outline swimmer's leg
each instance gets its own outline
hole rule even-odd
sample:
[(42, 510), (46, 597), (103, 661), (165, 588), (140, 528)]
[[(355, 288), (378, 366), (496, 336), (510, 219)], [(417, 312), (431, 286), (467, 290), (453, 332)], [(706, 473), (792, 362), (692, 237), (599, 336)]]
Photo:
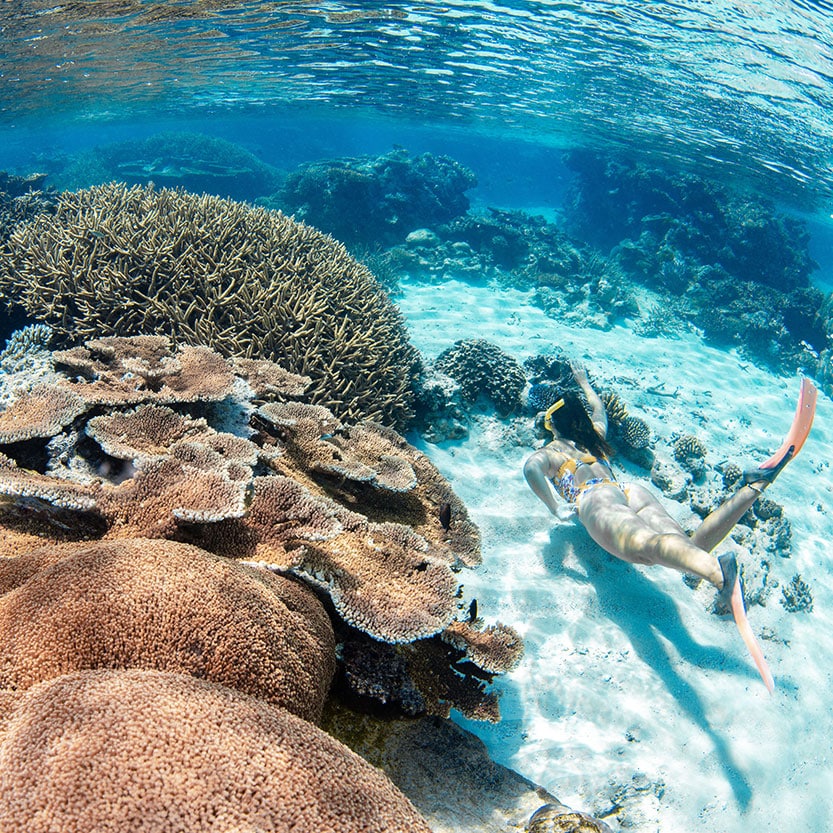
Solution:
[[(579, 517), (593, 540), (608, 552), (630, 563), (665, 566), (703, 578), (719, 589), (723, 586), (723, 577), (717, 560), (692, 542), (668, 515), (663, 520), (657, 512), (664, 512), (658, 504), (642, 504), (634, 497), (635, 511), (620, 490), (611, 487), (594, 489), (582, 496), (579, 502)], [(654, 525), (664, 527), (659, 530)]]

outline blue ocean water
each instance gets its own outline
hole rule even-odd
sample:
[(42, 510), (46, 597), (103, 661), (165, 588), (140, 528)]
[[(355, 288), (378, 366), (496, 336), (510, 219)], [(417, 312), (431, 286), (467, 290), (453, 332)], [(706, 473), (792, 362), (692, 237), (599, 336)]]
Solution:
[(522, 209), (557, 221), (574, 172), (565, 162), (565, 150), (621, 155), (634, 162), (716, 183), (734, 193), (761, 196), (806, 225), (814, 268), (809, 280), (827, 294), (833, 289), (833, 4), (808, 0), (744, 2), (726, 0), (682, 2), (558, 2), (324, 2), (201, 2), (153, 3), (130, 0), (63, 4), (33, 0), (0, 4), (0, 169), (23, 175), (43, 170), (55, 176), (80, 154), (169, 131), (186, 131), (231, 141), (283, 173), (317, 160), (387, 154), (393, 148), (449, 156), (475, 172), (478, 185), (469, 192), (473, 210)]

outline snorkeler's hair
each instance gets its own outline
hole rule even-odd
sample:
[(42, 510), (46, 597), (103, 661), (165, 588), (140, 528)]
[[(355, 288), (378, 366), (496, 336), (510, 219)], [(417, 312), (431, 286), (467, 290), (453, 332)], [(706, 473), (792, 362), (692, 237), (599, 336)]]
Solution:
[(564, 404), (552, 412), (550, 416), (551, 425), (554, 433), (574, 443), (594, 456), (608, 458), (614, 454), (613, 448), (596, 430), (584, 404), (579, 395), (571, 391), (566, 391), (562, 397)]

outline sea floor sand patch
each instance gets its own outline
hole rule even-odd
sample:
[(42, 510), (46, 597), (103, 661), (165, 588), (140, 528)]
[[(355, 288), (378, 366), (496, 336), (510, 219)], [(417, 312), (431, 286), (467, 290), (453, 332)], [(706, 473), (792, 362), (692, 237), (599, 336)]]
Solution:
[[(821, 396), (811, 437), (800, 456), (782, 473), (771, 492), (793, 525), (792, 557), (775, 565), (784, 577), (799, 572), (811, 584), (815, 604), (811, 613), (787, 613), (774, 592), (765, 607), (754, 605), (748, 614), (776, 678), (775, 695), (767, 694), (730, 618), (710, 614), (711, 588), (690, 589), (674, 571), (626, 565), (600, 551), (577, 523), (556, 521), (527, 489), (520, 470), (530, 448), (499, 442), (501, 424), (486, 415), (474, 422), (467, 440), (433, 445), (413, 438), (450, 480), (483, 531), (483, 566), (467, 580), (466, 591), (481, 602), (480, 609), (522, 631), (528, 648), (523, 664), (499, 684), (503, 722), (493, 727), (459, 721), (483, 738), (495, 759), (546, 787), (570, 805), (605, 815), (623, 830), (781, 831), (784, 827), (818, 832), (833, 829), (833, 814), (828, 797), (833, 739), (828, 697), (833, 679), (833, 585), (828, 541), (833, 537), (833, 483), (828, 462), (833, 456), (833, 402)], [(749, 466), (761, 462), (778, 447), (791, 422), (800, 380), (773, 376), (729, 351), (714, 349), (690, 334), (679, 339), (641, 338), (624, 325), (609, 331), (568, 327), (545, 316), (526, 293), (450, 281), (438, 286), (406, 282), (397, 302), (407, 320), (414, 343), (429, 361), (460, 338), (490, 339), (519, 360), (556, 346), (586, 363), (594, 376), (614, 385), (629, 405), (648, 421), (660, 444), (675, 431), (695, 434), (708, 444), (710, 462), (731, 458)], [(619, 477), (649, 484), (645, 471), (627, 464)], [(680, 521), (694, 523), (687, 507), (664, 501)]]

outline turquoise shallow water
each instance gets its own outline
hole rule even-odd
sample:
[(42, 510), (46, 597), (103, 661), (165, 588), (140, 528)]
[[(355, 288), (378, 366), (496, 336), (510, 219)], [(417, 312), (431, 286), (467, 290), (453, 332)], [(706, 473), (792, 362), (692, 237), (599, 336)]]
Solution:
[[(230, 3), (223, 0), (172, 3), (114, 2), (63, 4), (34, 0), (0, 4), (0, 170), (58, 176), (78, 155), (167, 131), (188, 131), (233, 142), (282, 173), (310, 161), (388, 153), (393, 147), (450, 156), (474, 171), (478, 184), (468, 192), (473, 211), (520, 208), (558, 222), (573, 173), (564, 161), (564, 150), (586, 149), (718, 183), (734, 194), (753, 193), (807, 224), (813, 284), (829, 294), (833, 286), (833, 6), (825, 2), (621, 2), (328, 2)], [(702, 636), (709, 649), (690, 643), (704, 613), (686, 596), (680, 613), (663, 606), (664, 625), (651, 640), (611, 601), (603, 561), (549, 528), (542, 512), (519, 520), (527, 494), (515, 470), (508, 489), (509, 511), (496, 483), (502, 465), (518, 465), (527, 449), (499, 449), (500, 439), (475, 433), (475, 440), (457, 447), (422, 445), (453, 482), (456, 452), (471, 480), (484, 470), (491, 485), (485, 496), (468, 482), (459, 487), (487, 534), (485, 572), (472, 583), (495, 614), (522, 628), (524, 604), (542, 608), (528, 620), (531, 663), (500, 686), (505, 700), (505, 725), (479, 730), (495, 756), (580, 804), (603, 803), (605, 778), (629, 779), (636, 769), (670, 785), (667, 815), (654, 787), (641, 812), (659, 829), (730, 831), (767, 828), (766, 795), (791, 792), (789, 808), (811, 833), (827, 829), (831, 816), (823, 779), (829, 769), (829, 739), (822, 731), (802, 755), (789, 742), (826, 722), (822, 692), (830, 684), (829, 651), (812, 652), (812, 623), (829, 633), (829, 592), (819, 591), (813, 620), (785, 620), (780, 606), (768, 608), (763, 621), (795, 641), (792, 655), (779, 643), (772, 653), (787, 690), (776, 704), (762, 703), (739, 649), (725, 659), (726, 623), (709, 621)], [(681, 428), (710, 430), (722, 452), (739, 436), (724, 399), (737, 394), (745, 426), (756, 426), (792, 396), (793, 378), (749, 370), (733, 351), (639, 343), (625, 322), (627, 354), (640, 372), (616, 370), (616, 334), (598, 340), (585, 330), (570, 344), (612, 380), (622, 376), (633, 393), (644, 379), (673, 386), (667, 369), (691, 360), (679, 382), (685, 394), (672, 413)], [(514, 315), (505, 296), (437, 282), (410, 286), (399, 299), (419, 348), (433, 357), (456, 338), (473, 335), (493, 339), (523, 359), (526, 344), (550, 344), (544, 314), (523, 298)], [(785, 502), (805, 540), (796, 554), (796, 567), (825, 585), (830, 490), (828, 462), (809, 448), (807, 466), (819, 477), (808, 490), (800, 479), (784, 480)], [(742, 706), (722, 700), (721, 674), (730, 674), (734, 698), (752, 690), (750, 712), (778, 727), (762, 734), (760, 756)], [(684, 590), (676, 577), (657, 579), (666, 596), (635, 578), (626, 588), (638, 603), (655, 604)], [(716, 368), (721, 405), (711, 410), (698, 368)], [(641, 723), (635, 697), (649, 698), (659, 686), (658, 720)], [(584, 662), (589, 671), (560, 679), (552, 667)], [(752, 456), (776, 439), (780, 426), (743, 449)], [(599, 192), (600, 214), (606, 201), (621, 207), (620, 194)], [(687, 795), (679, 787), (691, 770), (700, 778)], [(597, 753), (624, 761), (608, 769), (597, 763)], [(570, 544), (564, 576), (556, 554)], [(699, 662), (703, 673), (689, 680), (687, 664)], [(653, 401), (656, 426), (669, 419)], [(800, 664), (814, 664), (801, 684)], [(525, 571), (511, 578), (514, 557)], [(621, 740), (636, 725), (637, 742)], [(616, 634), (607, 645), (605, 621)], [(541, 763), (551, 757), (559, 774)]]

